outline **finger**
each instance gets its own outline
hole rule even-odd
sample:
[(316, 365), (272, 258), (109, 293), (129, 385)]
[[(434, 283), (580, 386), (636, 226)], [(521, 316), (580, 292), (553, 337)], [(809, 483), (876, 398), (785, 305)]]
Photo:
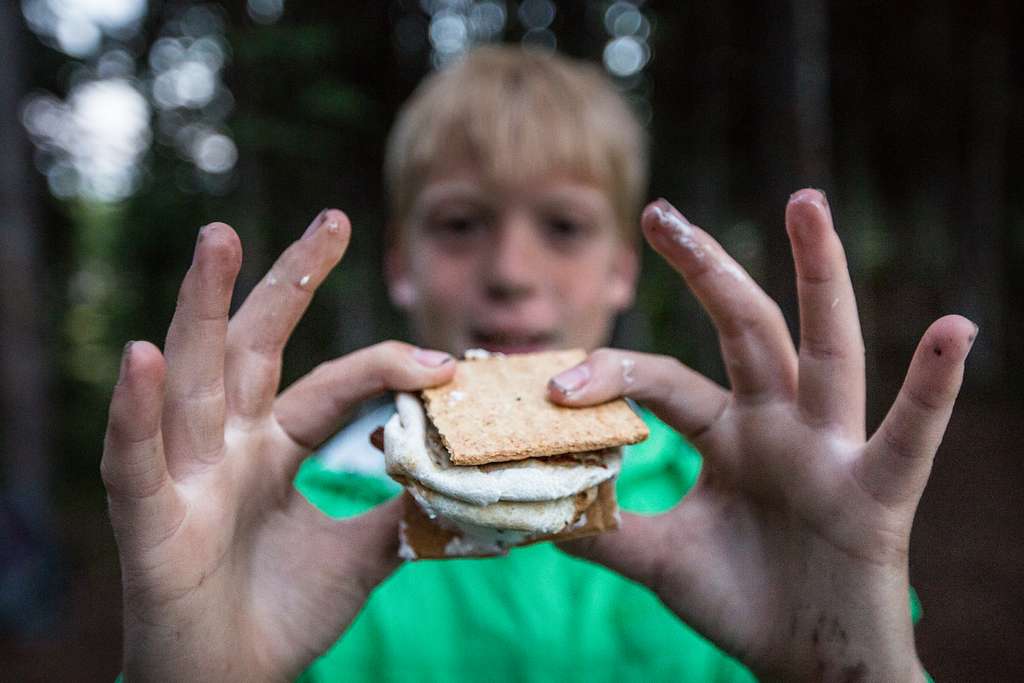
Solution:
[(168, 536), (180, 523), (183, 511), (168, 473), (164, 453), (161, 429), (161, 417), (166, 368), (159, 350), (148, 342), (133, 342), (126, 346), (122, 360), (120, 377), (112, 395), (102, 460), (100, 464), (101, 474), (108, 496), (113, 525), (122, 551), (141, 545), (152, 546)]
[(667, 201), (660, 199), (648, 206), (641, 217), (644, 233), (651, 245), (679, 272), (710, 315), (718, 331), (724, 362), (734, 392), (739, 400), (757, 401), (767, 397), (794, 394), (796, 383), (796, 354), (780, 309), (710, 235), (690, 223)]
[[(443, 352), (423, 349), (397, 341), (387, 341), (355, 352), (324, 364), (296, 382), (278, 397), (273, 410), (278, 423), (299, 447), (296, 455), (300, 458), (337, 431), (355, 406), (369, 398), (389, 390), (412, 391), (445, 383), (451, 379), (455, 371), (455, 364), (451, 356)], [(298, 459), (290, 464), (297, 468)]]
[(341, 258), (349, 243), (350, 223), (341, 211), (324, 209), (310, 224), (302, 238), (296, 241), (281, 255), (261, 282), (250, 294), (230, 322), (228, 332), (226, 368), (226, 386), (229, 415), (253, 419), (269, 414), (279, 387), (283, 350), (296, 325), (307, 309), (316, 290)]
[(961, 316), (951, 315), (942, 318), (931, 325), (918, 345), (900, 393), (882, 424), (869, 441), (857, 470), (860, 482), (877, 499), (887, 504), (911, 501), (916, 503), (926, 484), (934, 457), (944, 433), (962, 382), (965, 360), (977, 334), (977, 326)]
[(854, 294), (842, 245), (835, 231), (826, 198), (818, 190), (806, 189), (793, 194), (787, 206), (786, 223), (790, 237), (797, 277), (800, 317), (798, 403), (803, 413), (816, 423), (833, 423), (841, 426), (848, 435), (859, 440), (864, 438), (865, 402), (864, 375), (864, 348)]
[(164, 351), (168, 370), (166, 397), (163, 409), (163, 427), (167, 460), (170, 473), (176, 477), (198, 463), (217, 461), (223, 450), (224, 416), (225, 408), (223, 375), (224, 347), (232, 289), (241, 264), (241, 247), (238, 237), (230, 227), (222, 223), (211, 223), (200, 231), (192, 264), (181, 285), (177, 307), (168, 332)]
[(600, 349), (591, 353), (584, 362), (557, 375), (549, 383), (549, 396), (554, 402), (570, 406), (596, 405), (622, 396), (628, 396), (646, 405), (661, 419), (689, 438), (698, 439), (723, 412), (730, 395), (720, 386), (671, 357), (610, 349)]

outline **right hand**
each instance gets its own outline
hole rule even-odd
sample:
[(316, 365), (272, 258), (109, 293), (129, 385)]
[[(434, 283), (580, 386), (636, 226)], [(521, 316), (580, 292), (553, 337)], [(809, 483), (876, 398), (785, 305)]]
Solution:
[(292, 485), (301, 460), (340, 427), (352, 406), (386, 390), (415, 390), (447, 382), (456, 368), (449, 355), (396, 342), (384, 342), (322, 365), (277, 396), (283, 348), (316, 289), (345, 251), (351, 229), (345, 215), (335, 210), (321, 212), (304, 236), (287, 249), (229, 322), (230, 299), (242, 257), (239, 239), (229, 226), (215, 222), (200, 232), (192, 266), (184, 279), (163, 354), (147, 341), (128, 344), (113, 394), (101, 468), (120, 556), (124, 596), (125, 680), (291, 680), (332, 644), (360, 610), (370, 590), (397, 566), (397, 525), (401, 512), (395, 500), (356, 518), (332, 520), (315, 509)]
[(908, 552), (913, 519), (962, 380), (965, 360), (978, 328), (961, 316), (945, 316), (926, 332), (911, 363), (902, 391), (881, 426), (868, 439), (865, 422), (864, 344), (845, 255), (825, 196), (808, 188), (792, 195), (785, 214), (797, 273), (801, 334), (798, 352), (779, 308), (709, 234), (692, 225), (666, 201), (656, 202), (643, 213), (642, 226), (651, 245), (681, 274), (717, 326), (730, 392), (670, 357), (599, 349), (588, 360), (553, 379), (550, 397), (565, 406), (596, 405), (622, 395), (639, 400), (692, 442), (704, 457), (699, 481), (673, 509), (657, 516), (623, 515), (623, 530), (566, 543), (568, 550), (608, 566), (651, 588), (677, 616), (768, 681), (911, 681), (925, 678), (916, 652), (910, 612)]

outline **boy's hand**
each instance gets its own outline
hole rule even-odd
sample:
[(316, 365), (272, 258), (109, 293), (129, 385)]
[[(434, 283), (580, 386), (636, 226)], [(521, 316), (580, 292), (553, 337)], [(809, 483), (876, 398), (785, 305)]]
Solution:
[(552, 381), (551, 398), (567, 405), (592, 405), (619, 396), (632, 396), (693, 441), (705, 458), (698, 484), (672, 511), (652, 518), (626, 514), (621, 531), (565, 545), (572, 552), (605, 564), (651, 587), (684, 620), (767, 678), (785, 680), (917, 680), (923, 676), (915, 651), (908, 601), (908, 547), (914, 514), (961, 383), (965, 360), (978, 328), (959, 315), (935, 321), (925, 334), (912, 361), (903, 388), (880, 428), (866, 440), (864, 353), (855, 300), (843, 252), (823, 194), (805, 189), (792, 196), (785, 216), (797, 270), (801, 344), (797, 353), (778, 307), (709, 235), (688, 223), (663, 199), (646, 208), (641, 222), (647, 239), (683, 276), (716, 324), (732, 391), (724, 389), (671, 358), (603, 349)]
[(287, 249), (229, 322), (229, 305), (242, 254), (238, 237), (228, 225), (214, 223), (201, 230), (192, 266), (185, 277), (163, 354), (153, 345), (142, 341), (126, 346), (120, 378), (114, 390), (101, 468), (120, 554), (124, 595), (126, 680), (291, 680), (324, 651), (357, 614), (371, 589), (396, 567), (398, 507), (393, 502), (355, 519), (331, 520), (312, 507), (291, 483), (302, 459), (339, 428), (347, 412), (361, 401), (387, 389), (414, 390), (448, 381), (456, 366), (447, 355), (394, 342), (379, 344), (322, 365), (277, 396), (283, 347), (318, 286), (344, 253), (350, 234), (348, 219), (339, 211), (323, 211), (300, 240)]

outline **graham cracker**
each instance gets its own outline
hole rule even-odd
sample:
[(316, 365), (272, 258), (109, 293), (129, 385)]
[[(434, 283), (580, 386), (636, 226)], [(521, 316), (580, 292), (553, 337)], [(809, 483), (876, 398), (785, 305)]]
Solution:
[(475, 465), (596, 450), (640, 442), (648, 436), (647, 427), (622, 398), (596, 406), (573, 408), (556, 405), (547, 399), (547, 382), (555, 375), (586, 359), (585, 350), (574, 349), (514, 355), (459, 361), (453, 380), (446, 385), (422, 391), (422, 395), (428, 417), (437, 429), (454, 465)]
[[(463, 545), (457, 543), (450, 546), (451, 542), (460, 539), (460, 532), (442, 526), (430, 518), (408, 492), (403, 492), (404, 516), (400, 523), (400, 540), (406, 551), (405, 559), (453, 559), (471, 557), (490, 557), (499, 556), (508, 553), (482, 551), (474, 552), (467, 551)], [(563, 541), (590, 536), (616, 529), (619, 525), (619, 515), (615, 494), (615, 479), (598, 484), (596, 497), (581, 513), (579, 518), (583, 523), (560, 532), (531, 538), (517, 545), (522, 546), (545, 541)]]

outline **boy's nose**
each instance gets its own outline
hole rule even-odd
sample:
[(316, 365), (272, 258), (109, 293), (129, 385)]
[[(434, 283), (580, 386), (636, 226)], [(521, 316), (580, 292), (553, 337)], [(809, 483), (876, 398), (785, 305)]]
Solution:
[(487, 296), (494, 301), (516, 300), (528, 297), (536, 291), (543, 267), (542, 250), (535, 233), (527, 221), (508, 221), (499, 228), (491, 256), (487, 261), (486, 270), (484, 274)]

